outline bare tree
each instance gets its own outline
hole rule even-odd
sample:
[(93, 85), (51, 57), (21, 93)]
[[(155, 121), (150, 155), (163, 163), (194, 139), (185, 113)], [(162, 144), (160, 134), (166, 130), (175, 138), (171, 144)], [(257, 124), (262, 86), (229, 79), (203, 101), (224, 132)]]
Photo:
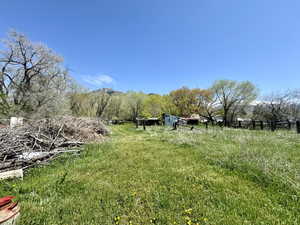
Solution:
[(288, 120), (286, 119), (294, 120), (299, 119), (300, 113), (300, 98), (299, 91), (295, 90), (297, 91), (288, 91), (281, 93), (273, 93), (267, 96), (263, 97), (263, 101), (259, 104), (255, 106), (253, 114), (254, 118), (265, 120), (279, 121), (280, 120)]
[(7, 100), (11, 106), (21, 112), (30, 113), (37, 111), (43, 107), (48, 105), (49, 106), (57, 100), (61, 97), (62, 92), (66, 91), (68, 80), (68, 71), (62, 67), (63, 58), (54, 53), (52, 50), (39, 43), (33, 43), (27, 39), (24, 35), (14, 31), (11, 31), (8, 38), (2, 41), (6, 49), (0, 51), (0, 94), (7, 96)]
[(116, 119), (120, 119), (121, 115), (122, 108), (123, 102), (123, 96), (119, 94), (112, 94), (109, 105), (106, 108), (104, 114), (103, 112), (103, 117), (109, 120)]
[(102, 116), (109, 104), (111, 99), (111, 95), (106, 92), (106, 91), (103, 90), (97, 93), (96, 93), (92, 99), (92, 106), (95, 106), (96, 108), (96, 116), (100, 118), (102, 117)]
[(219, 80), (214, 83), (212, 90), (215, 94), (217, 98), (218, 103), (222, 109), (223, 121), (225, 126), (229, 125), (229, 122), (232, 121), (235, 116), (240, 112), (252, 101), (257, 97), (257, 90), (255, 86), (251, 83), (247, 81), (245, 82), (240, 82), (228, 80)]
[(6, 96), (2, 93), (0, 93), (0, 116), (3, 115), (7, 115), (9, 111), (9, 105), (7, 101), (7, 96)]
[(218, 114), (219, 110), (217, 106), (217, 99), (215, 95), (212, 90), (208, 89), (193, 89), (194, 95), (195, 93), (196, 103), (196, 112), (202, 117), (209, 121), (213, 122)]
[(136, 117), (137, 119), (141, 114), (143, 110), (143, 105), (145, 98), (146, 95), (140, 92), (128, 92), (126, 98), (127, 96), (127, 101), (126, 103), (128, 107), (129, 116), (131, 120), (136, 121)]

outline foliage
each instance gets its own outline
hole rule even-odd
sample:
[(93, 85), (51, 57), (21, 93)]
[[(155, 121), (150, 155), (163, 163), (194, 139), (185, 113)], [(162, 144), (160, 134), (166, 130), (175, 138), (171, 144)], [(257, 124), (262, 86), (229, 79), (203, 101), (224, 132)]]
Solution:
[(74, 116), (84, 116), (91, 117), (95, 116), (95, 110), (92, 106), (90, 99), (90, 94), (88, 93), (74, 93), (70, 95), (70, 108)]
[(143, 107), (144, 105), (142, 114), (143, 116), (144, 117), (154, 117), (159, 118), (163, 112), (162, 111), (163, 105), (162, 96), (154, 94), (150, 94), (152, 95), (147, 96), (144, 102)]
[(128, 116), (132, 121), (136, 121), (136, 117), (137, 118), (143, 115), (142, 114), (145, 98), (146, 100), (146, 94), (145, 94), (141, 92), (133, 92), (131, 91), (126, 94), (126, 101)]
[(143, 117), (150, 118), (148, 117), (157, 118), (161, 118), (161, 117), (163, 113), (176, 114), (175, 107), (172, 103), (170, 98), (166, 95), (164, 96), (156, 94), (151, 94), (146, 97), (143, 106), (143, 114), (142, 112)]
[(241, 115), (251, 111), (248, 106), (255, 97), (257, 92), (256, 88), (249, 82), (221, 81), (216, 81), (213, 87), (208, 89), (198, 89), (200, 88), (190, 89), (185, 87), (172, 91), (168, 95), (150, 94), (146, 94), (142, 92), (136, 92), (130, 91), (126, 93), (109, 93), (104, 91), (105, 89), (94, 91), (88, 91), (76, 92), (70, 96), (70, 102), (73, 115), (82, 116), (97, 116), (103, 119), (109, 119), (134, 120), (138, 117), (153, 117), (160, 118), (163, 113), (187, 117), (193, 114), (197, 114), (210, 121), (215, 121), (220, 115), (228, 120), (232, 120)]
[[(0, 114), (7, 116), (48, 117), (72, 113), (77, 116), (94, 116), (109, 120), (114, 119), (134, 120), (138, 117), (160, 117), (163, 113), (167, 113), (185, 117), (189, 117), (195, 113), (210, 121), (215, 121), (220, 115), (226, 125), (239, 117), (248, 116), (252, 113), (251, 102), (256, 99), (258, 92), (255, 86), (248, 81), (240, 82), (229, 80), (218, 80), (209, 89), (191, 89), (184, 87), (171, 91), (168, 95), (148, 94), (130, 91), (126, 93), (113, 92), (106, 89), (96, 91), (82, 90), (70, 76), (68, 70), (62, 65), (63, 58), (44, 45), (30, 41), (26, 36), (15, 31), (11, 31), (8, 37), (2, 41), (5, 47), (0, 52)], [(264, 102), (255, 107), (253, 118), (278, 120), (283, 119), (298, 119), (300, 115), (299, 98), (299, 90), (282, 94), (274, 94), (266, 97)]]
[(8, 115), (9, 113), (10, 107), (7, 101), (7, 96), (2, 93), (0, 93), (0, 116), (3, 115)]
[(255, 100), (258, 94), (258, 90), (256, 88), (251, 82), (247, 81), (243, 82), (239, 82), (230, 80), (219, 80), (214, 83), (211, 89), (214, 93), (222, 109), (222, 115), (225, 126), (226, 125), (235, 119), (237, 115), (241, 114), (245, 108), (249, 104), (254, 100)]
[(194, 96), (195, 96), (196, 103), (195, 112), (199, 114), (202, 118), (203, 117), (209, 121), (214, 121), (215, 119), (218, 115), (220, 110), (218, 109), (217, 100), (215, 95), (212, 90), (208, 89), (193, 89), (192, 91)]
[(138, 117), (143, 116), (142, 112), (144, 107), (144, 102), (148, 95), (140, 92), (131, 92), (114, 94), (110, 94), (102, 90), (92, 92), (77, 93), (70, 95), (71, 108), (73, 115), (80, 116), (87, 116), (98, 117), (109, 120), (113, 119), (134, 120)]
[(90, 100), (91, 102), (91, 106), (96, 108), (96, 117), (100, 117), (101, 118), (104, 113), (104, 112), (110, 103), (111, 99), (111, 95), (105, 92), (105, 91), (101, 91), (94, 94), (93, 93)]
[(123, 105), (124, 99), (124, 95), (122, 94), (118, 94), (120, 95), (112, 95), (110, 99), (110, 102), (108, 106), (104, 112), (104, 113), (103, 117), (110, 120), (115, 119), (113, 120), (121, 119), (125, 119), (123, 115), (124, 115)]
[(11, 108), (15, 109), (14, 113), (30, 115), (33, 113), (38, 113), (43, 116), (47, 116), (53, 112), (60, 111), (63, 102), (62, 99), (70, 81), (67, 70), (61, 65), (63, 58), (54, 53), (52, 50), (43, 45), (38, 43), (34, 43), (27, 39), (24, 35), (14, 31), (11, 31), (8, 38), (2, 41), (5, 47), (0, 53), (0, 67), (1, 71), (0, 76), (0, 94), (7, 96), (7, 102)]
[(175, 105), (172, 100), (172, 98), (169, 94), (167, 95), (163, 95), (162, 98), (162, 103), (163, 101), (162, 107), (163, 113), (171, 114), (174, 115), (178, 115), (178, 109)]
[(217, 101), (215, 93), (212, 89), (201, 89), (197, 88), (193, 89), (190, 89), (186, 87), (182, 87), (182, 88), (172, 91), (170, 95), (172, 102), (177, 109), (177, 115), (184, 116), (188, 117), (195, 113), (208, 120), (213, 121), (220, 111), (217, 106)]
[(286, 91), (288, 92), (280, 93), (274, 93), (268, 96), (265, 96), (260, 104), (256, 105), (253, 112), (253, 117), (254, 119), (265, 120), (271, 120), (275, 121), (282, 120), (296, 120), (300, 118), (300, 104), (299, 100), (300, 100), (299, 92), (297, 91)]
[(197, 106), (196, 107), (197, 103), (195, 96), (195, 93), (190, 89), (186, 87), (183, 87), (181, 88), (170, 92), (170, 96), (174, 105), (177, 107), (178, 113), (181, 116), (189, 116), (193, 113), (194, 113)]

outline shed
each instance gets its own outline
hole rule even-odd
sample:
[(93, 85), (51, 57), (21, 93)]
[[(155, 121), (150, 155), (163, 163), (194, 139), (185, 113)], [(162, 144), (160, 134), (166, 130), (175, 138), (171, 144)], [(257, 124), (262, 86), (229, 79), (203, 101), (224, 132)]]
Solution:
[(169, 126), (173, 126), (174, 124), (174, 123), (178, 122), (179, 118), (179, 117), (173, 115), (167, 114), (163, 114), (164, 125)]

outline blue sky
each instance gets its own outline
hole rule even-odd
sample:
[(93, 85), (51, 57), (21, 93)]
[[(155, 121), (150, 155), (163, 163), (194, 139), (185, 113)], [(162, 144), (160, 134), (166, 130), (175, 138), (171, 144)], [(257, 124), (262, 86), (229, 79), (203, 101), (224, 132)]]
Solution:
[(273, 91), (296, 88), (300, 87), (300, 0), (164, 0), (87, 0), (83, 1), (65, 0), (7, 0), (1, 2), (0, 25), (0, 37), (4, 37), (9, 29), (13, 28), (26, 34), (31, 40), (43, 42), (65, 58), (65, 65), (71, 69), (71, 74), (81, 83), (91, 88), (96, 88), (109, 86), (122, 91), (131, 90), (160, 93), (165, 93), (184, 85), (193, 88), (208, 88), (216, 79), (250, 80), (260, 88), (262, 95)]

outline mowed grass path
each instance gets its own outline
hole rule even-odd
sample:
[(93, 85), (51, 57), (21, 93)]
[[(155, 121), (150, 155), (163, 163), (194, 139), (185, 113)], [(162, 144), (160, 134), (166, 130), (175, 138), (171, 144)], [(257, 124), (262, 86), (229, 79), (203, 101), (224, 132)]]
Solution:
[(53, 225), (80, 224), (84, 225), (95, 224), (182, 224), (216, 224), (220, 225), (239, 224), (300, 224), (300, 179), (299, 175), (300, 163), (300, 136), (290, 132), (268, 132), (233, 130), (202, 130), (193, 132), (184, 130), (172, 131), (168, 128), (152, 128), (145, 131), (135, 129), (133, 125), (112, 126), (113, 134), (105, 143), (88, 145), (83, 153), (78, 157), (65, 156), (45, 168), (32, 169), (23, 181), (12, 181), (0, 182), (0, 195), (16, 195), (21, 203), (22, 215), (20, 224)]

